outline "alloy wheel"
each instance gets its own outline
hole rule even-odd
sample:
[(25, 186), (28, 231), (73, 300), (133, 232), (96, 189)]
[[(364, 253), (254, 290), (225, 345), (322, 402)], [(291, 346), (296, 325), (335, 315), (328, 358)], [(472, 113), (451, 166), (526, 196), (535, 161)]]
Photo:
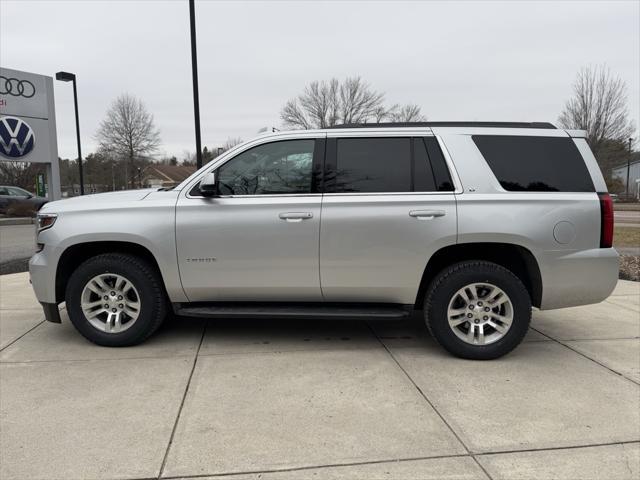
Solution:
[(513, 322), (514, 310), (512, 302), (506, 293), (498, 287), (489, 283), (472, 283), (458, 290), (450, 300), (447, 311), (448, 323), (451, 329), (458, 338), (471, 345), (485, 345), (493, 343), (501, 339), (509, 330)]
[(104, 273), (93, 277), (85, 286), (81, 295), (81, 308), (86, 318), (93, 327), (103, 332), (110, 333), (120, 333), (130, 328), (139, 317), (141, 305), (140, 297), (137, 290), (131, 281), (121, 275), (110, 273)]

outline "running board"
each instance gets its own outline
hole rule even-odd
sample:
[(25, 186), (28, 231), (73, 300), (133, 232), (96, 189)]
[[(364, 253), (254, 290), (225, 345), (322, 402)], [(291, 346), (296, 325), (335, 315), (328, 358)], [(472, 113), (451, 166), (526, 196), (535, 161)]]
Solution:
[(269, 317), (319, 319), (369, 319), (373, 318), (400, 319), (408, 317), (412, 311), (412, 306), (392, 304), (334, 304), (312, 303), (244, 303), (218, 302), (216, 303), (197, 303), (173, 304), (175, 314), (180, 316), (206, 318), (264, 318)]

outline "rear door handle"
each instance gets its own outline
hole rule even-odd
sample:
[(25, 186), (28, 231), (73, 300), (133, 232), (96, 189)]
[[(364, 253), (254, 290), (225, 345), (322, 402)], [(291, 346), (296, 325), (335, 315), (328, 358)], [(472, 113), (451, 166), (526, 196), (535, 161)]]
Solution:
[(279, 214), (279, 218), (288, 222), (300, 222), (303, 220), (312, 218), (313, 214), (310, 212), (285, 212)]
[(432, 219), (432, 218), (445, 216), (446, 212), (442, 210), (409, 210), (409, 216), (420, 219), (425, 220)]

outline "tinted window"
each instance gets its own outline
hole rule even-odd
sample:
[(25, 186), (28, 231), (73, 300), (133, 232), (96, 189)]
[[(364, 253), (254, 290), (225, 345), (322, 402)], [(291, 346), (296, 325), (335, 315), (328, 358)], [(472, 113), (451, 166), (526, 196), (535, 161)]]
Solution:
[(425, 137), (424, 140), (426, 144), (429, 157), (433, 171), (436, 184), (436, 191), (454, 191), (453, 183), (445, 160), (437, 140), (435, 137)]
[(13, 187), (9, 187), (8, 190), (10, 195), (22, 197), (27, 197), (31, 194), (25, 190), (19, 188)]
[(312, 166), (315, 140), (296, 140), (275, 142), (258, 146), (244, 152), (233, 158), (218, 169), (218, 180), (221, 195), (249, 195), (274, 194), (310, 193), (312, 186)]
[(414, 162), (414, 172), (413, 191), (420, 192), (435, 191), (435, 178), (432, 170), (424, 141), (422, 138), (413, 138)]
[(503, 188), (510, 191), (549, 191), (572, 192), (591, 192), (595, 191), (590, 175), (582, 158), (573, 141), (566, 137), (502, 136), (477, 135), (472, 138)]
[(411, 151), (409, 138), (347, 138), (337, 140), (336, 163), (336, 179), (335, 192), (400, 192), (411, 191)]

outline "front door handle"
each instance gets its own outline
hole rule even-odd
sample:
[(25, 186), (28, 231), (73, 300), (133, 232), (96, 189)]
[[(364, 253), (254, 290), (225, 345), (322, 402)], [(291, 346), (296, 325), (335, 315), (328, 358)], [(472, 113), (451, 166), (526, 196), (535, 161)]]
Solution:
[(446, 212), (442, 210), (409, 210), (409, 216), (419, 219), (424, 220), (432, 219), (436, 217), (440, 217), (445, 216)]
[(312, 218), (313, 214), (310, 212), (285, 212), (279, 214), (279, 218), (288, 222), (300, 222), (303, 220)]

